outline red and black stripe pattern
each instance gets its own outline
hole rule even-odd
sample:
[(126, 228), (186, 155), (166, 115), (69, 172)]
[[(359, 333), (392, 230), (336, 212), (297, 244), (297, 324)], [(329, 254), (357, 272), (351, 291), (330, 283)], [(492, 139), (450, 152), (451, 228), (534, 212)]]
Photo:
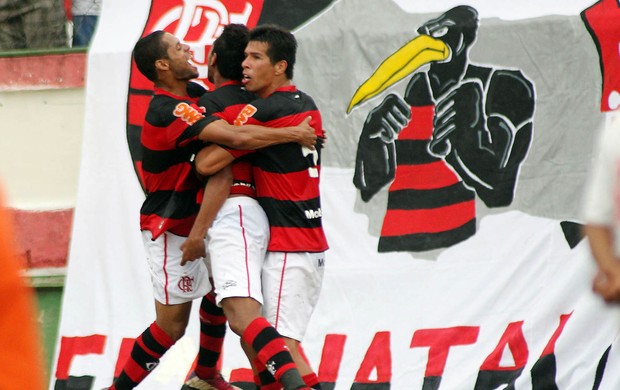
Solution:
[[(271, 237), (268, 250), (286, 252), (321, 252), (329, 249), (322, 225), (322, 214), (319, 189), (320, 159), (322, 144), (319, 140), (314, 151), (304, 150), (299, 144), (293, 143), (281, 144), (258, 150), (254, 163), (254, 176), (257, 192), (257, 198), (269, 218)], [(255, 109), (253, 115), (244, 123), (261, 125), (277, 128), (298, 125), (308, 116), (312, 117), (311, 125), (319, 137), (324, 137), (320, 113), (313, 99), (293, 86), (287, 86), (279, 89), (267, 98), (254, 101), (252, 105)]]
[(161, 89), (156, 89), (148, 109), (141, 135), (142, 157), (141, 167), (143, 184), (147, 197), (141, 208), (141, 230), (151, 230), (154, 239), (166, 230), (182, 236), (188, 235), (198, 210), (202, 186), (193, 171), (192, 159), (195, 153), (202, 144), (197, 137), (201, 130), (209, 123), (217, 119), (216, 117), (203, 115), (202, 111), (196, 104), (197, 98), (175, 96)]
[(379, 252), (400, 251), (422, 251), (451, 246), (476, 233), (475, 193), (464, 185), (460, 178), (443, 159), (432, 156), (428, 151), (427, 146), (432, 136), (433, 128), (434, 106), (411, 106), (411, 121), (399, 134), (396, 144), (397, 166), (394, 180), (389, 188), (387, 211), (384, 219), (378, 248)]
[[(259, 363), (256, 368), (265, 378), (269, 383), (269, 375), (273, 375), (277, 381), (281, 383), (282, 377), (287, 371), (297, 369), (282, 337), (272, 325), (261, 316), (250, 323), (242, 335), (242, 340), (252, 347), (257, 354), (255, 362)], [(262, 369), (267, 367), (267, 372)]]
[[(254, 94), (247, 91), (240, 82), (233, 81), (220, 85), (217, 89), (208, 92), (201, 97), (198, 102), (199, 106), (204, 107), (207, 115), (213, 115), (219, 118), (223, 119), (232, 124), (241, 110), (249, 103), (256, 98)], [(256, 198), (255, 185), (252, 170), (252, 166), (248, 156), (237, 160), (232, 165), (233, 183), (230, 190), (231, 194), (245, 195)]]
[(222, 309), (216, 305), (214, 291), (212, 291), (202, 298), (199, 312), (200, 324), (200, 335), (199, 352), (195, 372), (199, 378), (212, 378), (218, 373), (217, 366), (221, 353), (226, 331), (226, 318)]
[(154, 322), (136, 339), (128, 361), (125, 364), (123, 370), (110, 389), (113, 390), (121, 390), (132, 389), (138, 385), (158, 364), (160, 359), (163, 355), (175, 342)]

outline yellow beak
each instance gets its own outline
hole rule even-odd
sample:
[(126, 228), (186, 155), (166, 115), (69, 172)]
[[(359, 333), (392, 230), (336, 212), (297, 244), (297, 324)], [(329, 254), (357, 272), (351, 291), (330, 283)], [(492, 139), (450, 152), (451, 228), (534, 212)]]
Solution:
[(449, 48), (444, 42), (426, 35), (419, 35), (400, 48), (383, 61), (375, 71), (372, 76), (365, 81), (357, 90), (353, 96), (347, 109), (347, 114), (357, 105), (377, 95), (398, 81), (410, 74), (423, 65), (430, 62), (444, 60), (448, 58), (449, 54)]

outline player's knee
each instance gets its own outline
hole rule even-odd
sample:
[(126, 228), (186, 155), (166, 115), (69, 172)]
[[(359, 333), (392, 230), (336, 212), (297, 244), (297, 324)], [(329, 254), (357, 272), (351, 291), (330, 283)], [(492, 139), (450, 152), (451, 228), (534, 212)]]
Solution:
[(162, 326), (160, 326), (169, 337), (175, 342), (177, 341), (184, 336), (186, 328), (186, 324), (180, 323), (169, 323), (171, 324), (166, 324)]
[(177, 341), (185, 335), (185, 327), (180, 327), (177, 329), (175, 329), (175, 333), (171, 336), (172, 338), (175, 342)]
[(298, 346), (300, 345), (299, 341), (288, 337), (284, 337), (285, 342), (290, 352), (290, 353), (295, 355), (299, 354), (299, 350)]
[(241, 336), (245, 330), (250, 324), (251, 322), (260, 316), (260, 304), (259, 304), (251, 299), (235, 298), (225, 298), (222, 302), (222, 307), (231, 329), (237, 335)]
[(236, 311), (233, 315), (232, 313), (229, 318), (227, 314), (227, 318), (230, 327), (233, 332), (238, 335), (241, 336), (255, 317), (248, 313), (244, 313)]

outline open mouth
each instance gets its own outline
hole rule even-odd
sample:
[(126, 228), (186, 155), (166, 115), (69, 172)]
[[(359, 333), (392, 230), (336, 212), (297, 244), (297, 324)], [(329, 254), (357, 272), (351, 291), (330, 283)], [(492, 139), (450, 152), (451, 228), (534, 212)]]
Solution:
[(196, 66), (196, 63), (193, 62), (194, 54), (194, 52), (190, 50), (189, 52), (187, 61), (190, 65), (195, 66)]

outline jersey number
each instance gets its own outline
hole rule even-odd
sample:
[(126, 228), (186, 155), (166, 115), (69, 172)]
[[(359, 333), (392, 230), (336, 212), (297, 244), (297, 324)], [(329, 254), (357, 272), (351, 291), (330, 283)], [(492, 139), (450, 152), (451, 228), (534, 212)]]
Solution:
[(317, 166), (318, 162), (318, 158), (319, 158), (317, 149), (312, 150), (304, 146), (301, 147), (303, 156), (307, 159), (309, 165), (308, 170), (309, 177), (314, 178), (318, 178), (319, 174)]

